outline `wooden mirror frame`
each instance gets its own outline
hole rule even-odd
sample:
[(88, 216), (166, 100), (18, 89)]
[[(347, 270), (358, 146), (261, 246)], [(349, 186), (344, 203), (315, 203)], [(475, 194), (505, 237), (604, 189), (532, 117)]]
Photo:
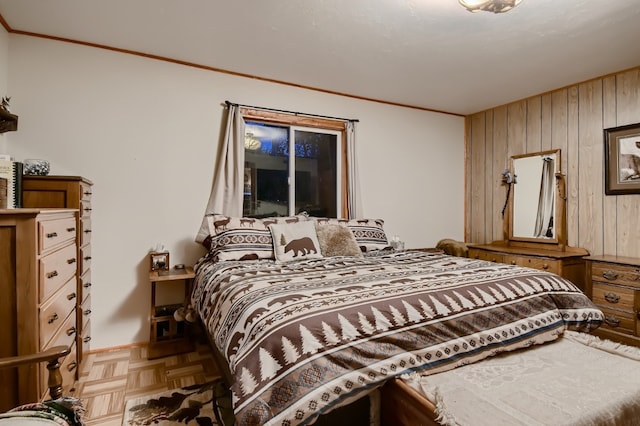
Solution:
[(516, 183), (511, 185), (517, 186), (518, 176), (515, 167), (515, 162), (519, 159), (531, 157), (543, 157), (549, 155), (555, 155), (555, 163), (554, 170), (555, 182), (554, 186), (555, 190), (554, 203), (555, 203), (554, 222), (554, 238), (541, 238), (521, 236), (514, 236), (513, 228), (514, 222), (514, 208), (516, 189), (512, 187), (512, 195), (509, 197), (508, 212), (504, 222), (504, 231), (505, 239), (509, 245), (524, 247), (540, 247), (542, 244), (546, 249), (563, 251), (567, 248), (566, 201), (565, 176), (561, 170), (561, 149), (551, 150), (515, 155), (510, 158), (510, 171), (514, 177)]

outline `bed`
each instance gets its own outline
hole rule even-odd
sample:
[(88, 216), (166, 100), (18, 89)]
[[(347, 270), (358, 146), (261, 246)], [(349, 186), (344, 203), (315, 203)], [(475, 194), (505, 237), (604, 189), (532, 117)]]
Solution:
[[(320, 415), (352, 402), (396, 377), (410, 373), (436, 374), (501, 353), (556, 340), (567, 330), (588, 332), (600, 326), (604, 316), (574, 284), (554, 274), (532, 269), (453, 256), (440, 252), (387, 250), (382, 220), (339, 221), (335, 219), (312, 219), (301, 216), (285, 218), (253, 220), (212, 215), (210, 219), (209, 254), (198, 261), (191, 302), (201, 319), (231, 390), (236, 422), (240, 425), (292, 425), (313, 423)], [(334, 232), (346, 234), (351, 244), (336, 250), (330, 243)], [(333, 231), (321, 238), (323, 225)]]

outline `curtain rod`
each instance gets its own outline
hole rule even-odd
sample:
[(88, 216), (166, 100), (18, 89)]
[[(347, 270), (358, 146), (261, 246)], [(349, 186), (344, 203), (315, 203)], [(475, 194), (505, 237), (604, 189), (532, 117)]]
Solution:
[(270, 108), (234, 103), (227, 100), (225, 102), (227, 106), (235, 106), (244, 107), (262, 110), (266, 111), (284, 113), (311, 117), (329, 119), (351, 122), (359, 122), (359, 119), (352, 119), (320, 115), (306, 113), (291, 111)]

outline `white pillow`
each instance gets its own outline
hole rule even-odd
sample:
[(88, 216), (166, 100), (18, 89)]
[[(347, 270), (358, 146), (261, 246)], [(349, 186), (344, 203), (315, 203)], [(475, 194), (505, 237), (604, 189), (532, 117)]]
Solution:
[(309, 221), (287, 224), (273, 224), (269, 226), (273, 241), (276, 262), (281, 263), (304, 259), (323, 258), (317, 236), (314, 222)]

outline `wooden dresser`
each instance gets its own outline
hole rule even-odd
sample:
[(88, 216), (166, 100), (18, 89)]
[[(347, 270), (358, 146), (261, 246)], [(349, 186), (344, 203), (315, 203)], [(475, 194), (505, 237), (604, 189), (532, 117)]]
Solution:
[[(77, 211), (53, 209), (0, 209), (0, 320), (0, 357), (31, 354), (58, 345), (68, 345), (72, 350), (63, 360), (61, 370), (65, 394), (69, 395), (75, 379), (77, 367), (76, 332), (77, 269), (78, 265), (76, 241), (77, 231)], [(46, 363), (0, 371), (0, 412), (17, 405), (42, 399), (46, 396), (47, 386)]]
[(531, 247), (512, 245), (500, 242), (495, 242), (487, 245), (469, 245), (469, 257), (484, 260), (534, 268), (558, 274), (576, 284), (584, 292), (586, 287), (585, 278), (585, 262), (584, 257), (589, 254), (585, 249), (570, 247), (563, 251), (539, 247)]
[(587, 293), (594, 303), (601, 309), (605, 316), (605, 320), (602, 326), (593, 333), (602, 337), (631, 345), (640, 346), (640, 258), (609, 256), (604, 256), (587, 256)]
[(41, 207), (78, 209), (77, 227), (78, 231), (76, 241), (78, 251), (79, 267), (77, 273), (77, 331), (78, 365), (82, 362), (90, 348), (91, 332), (91, 302), (90, 291), (92, 283), (91, 278), (91, 242), (92, 182), (84, 177), (74, 176), (23, 176), (23, 206), (29, 208)]

